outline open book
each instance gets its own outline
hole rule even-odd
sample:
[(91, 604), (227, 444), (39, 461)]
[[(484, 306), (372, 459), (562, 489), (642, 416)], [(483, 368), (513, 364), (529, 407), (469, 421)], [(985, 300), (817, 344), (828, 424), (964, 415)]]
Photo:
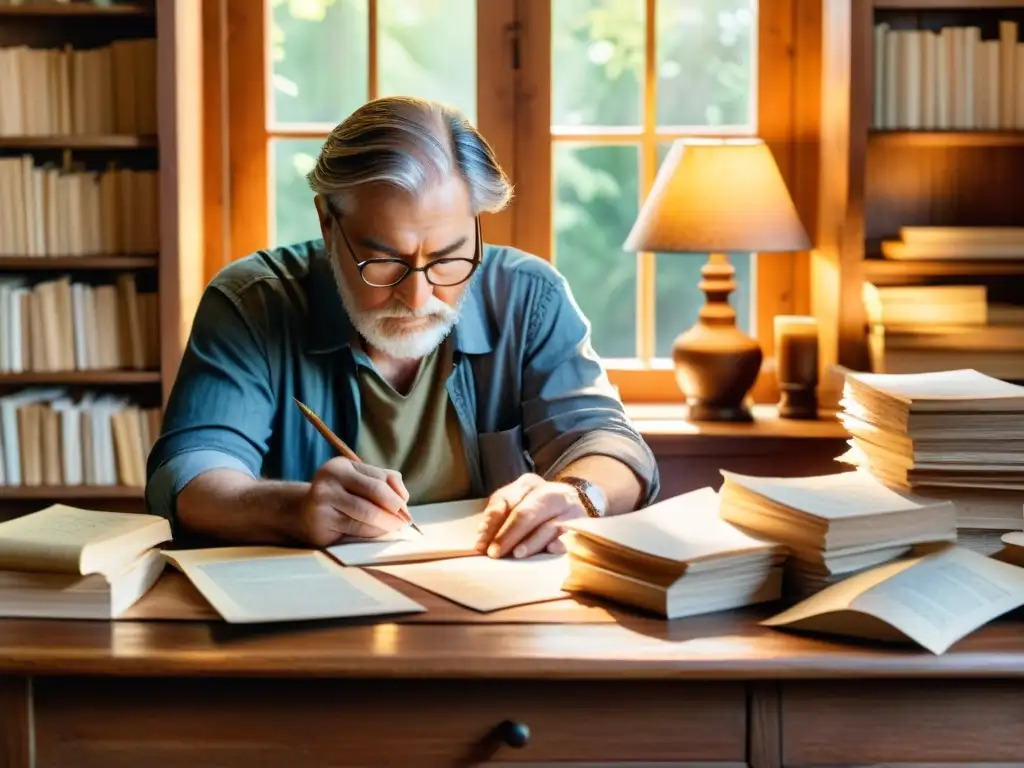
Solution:
[(156, 546), (172, 539), (168, 521), (161, 517), (143, 514), (89, 510), (58, 504), (0, 524), (0, 616), (75, 619), (116, 619), (152, 588), (164, 567), (165, 562)]
[(326, 549), (328, 553), (344, 565), (354, 566), (414, 562), (480, 555), (476, 548), (479, 528), (487, 502), (484, 498), (409, 507), (409, 512), (422, 534), (409, 527), (372, 539), (350, 538)]
[(274, 547), (223, 547), (218, 548), (170, 551), (164, 553), (168, 560), (182, 571), (225, 620), (230, 623), (279, 622), (373, 616), (426, 611), (424, 607), (362, 570), (342, 567), (321, 552)]
[(853, 576), (826, 589), (761, 623), (766, 626), (886, 641), (911, 641), (936, 654), (942, 654), (957, 641), (997, 617), (1024, 605), (1024, 568), (989, 558), (957, 545), (945, 544), (930, 553), (889, 563)]
[(170, 525), (165, 518), (146, 514), (89, 510), (56, 504), (33, 513), (0, 523), (0, 570), (68, 573), (82, 575), (120, 573), (130, 567), (145, 551), (171, 539)]

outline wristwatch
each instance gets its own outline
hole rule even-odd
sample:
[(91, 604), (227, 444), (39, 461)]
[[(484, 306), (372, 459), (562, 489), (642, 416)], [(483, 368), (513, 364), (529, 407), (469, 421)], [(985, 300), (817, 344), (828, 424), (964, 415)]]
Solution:
[(606, 511), (607, 503), (603, 492), (600, 487), (588, 480), (572, 476), (558, 477), (558, 481), (573, 487), (578, 494), (581, 504), (589, 517), (598, 518), (602, 517)]

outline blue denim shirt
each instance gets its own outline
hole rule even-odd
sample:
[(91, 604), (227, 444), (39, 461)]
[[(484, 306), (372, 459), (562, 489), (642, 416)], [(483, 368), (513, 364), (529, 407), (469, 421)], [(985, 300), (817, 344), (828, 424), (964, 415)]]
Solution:
[[(217, 468), (234, 469), (255, 477), (308, 482), (334, 451), (303, 417), (291, 398), (307, 403), (356, 453), (359, 449), (360, 400), (351, 341), (354, 331), (341, 302), (321, 239), (252, 254), (224, 268), (205, 289), (165, 412), (162, 433), (148, 458), (146, 500), (149, 511), (174, 520), (177, 493), (200, 473)], [(644, 483), (643, 504), (649, 504), (658, 493), (659, 479), (654, 456), (631, 422), (591, 345), (589, 324), (575, 302), (563, 277), (543, 259), (510, 248), (486, 246), (483, 262), (467, 288), (460, 318), (452, 332), (454, 362), (446, 385), (461, 426), (474, 496), (485, 496), (529, 470), (550, 478), (583, 455), (610, 455), (631, 467)]]

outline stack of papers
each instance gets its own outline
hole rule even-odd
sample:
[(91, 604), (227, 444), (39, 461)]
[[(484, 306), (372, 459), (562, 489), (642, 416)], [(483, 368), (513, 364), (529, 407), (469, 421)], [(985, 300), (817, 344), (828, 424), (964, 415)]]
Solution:
[(785, 545), (790, 556), (786, 564), (786, 593), (798, 597), (811, 594), (856, 572), (893, 560), (909, 553), (914, 545), (956, 540), (956, 511), (952, 502), (914, 500), (890, 489), (866, 472), (852, 471), (830, 475), (796, 478), (747, 476), (723, 470), (720, 513), (724, 519), (759, 536)]
[(565, 525), (572, 532), (564, 537), (569, 555), (569, 577), (565, 584), (566, 590), (581, 591), (654, 612), (670, 619), (731, 609), (778, 599), (781, 593), (781, 562), (784, 558), (784, 548), (742, 532), (719, 517), (719, 497), (711, 488), (706, 488), (672, 498), (635, 512), (614, 517), (573, 520)]
[(849, 373), (846, 377), (840, 419), (851, 436), (850, 449), (841, 459), (866, 470), (891, 487), (922, 497), (955, 502), (962, 544), (981, 547), (984, 554), (999, 548), (999, 538), (1004, 532), (1024, 530), (1024, 388), (970, 369), (914, 374), (883, 374)]

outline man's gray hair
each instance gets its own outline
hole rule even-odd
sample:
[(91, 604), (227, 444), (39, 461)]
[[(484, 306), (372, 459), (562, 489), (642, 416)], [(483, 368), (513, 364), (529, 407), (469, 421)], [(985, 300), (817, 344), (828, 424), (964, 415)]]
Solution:
[(376, 182), (388, 184), (415, 195), (456, 171), (468, 186), (474, 214), (501, 211), (511, 199), (512, 189), (489, 144), (458, 110), (440, 103), (411, 97), (384, 97), (364, 104), (333, 130), (323, 145), (315, 166), (307, 175), (309, 185), (315, 193), (326, 196), (334, 205), (344, 209), (344, 197), (360, 186)]

